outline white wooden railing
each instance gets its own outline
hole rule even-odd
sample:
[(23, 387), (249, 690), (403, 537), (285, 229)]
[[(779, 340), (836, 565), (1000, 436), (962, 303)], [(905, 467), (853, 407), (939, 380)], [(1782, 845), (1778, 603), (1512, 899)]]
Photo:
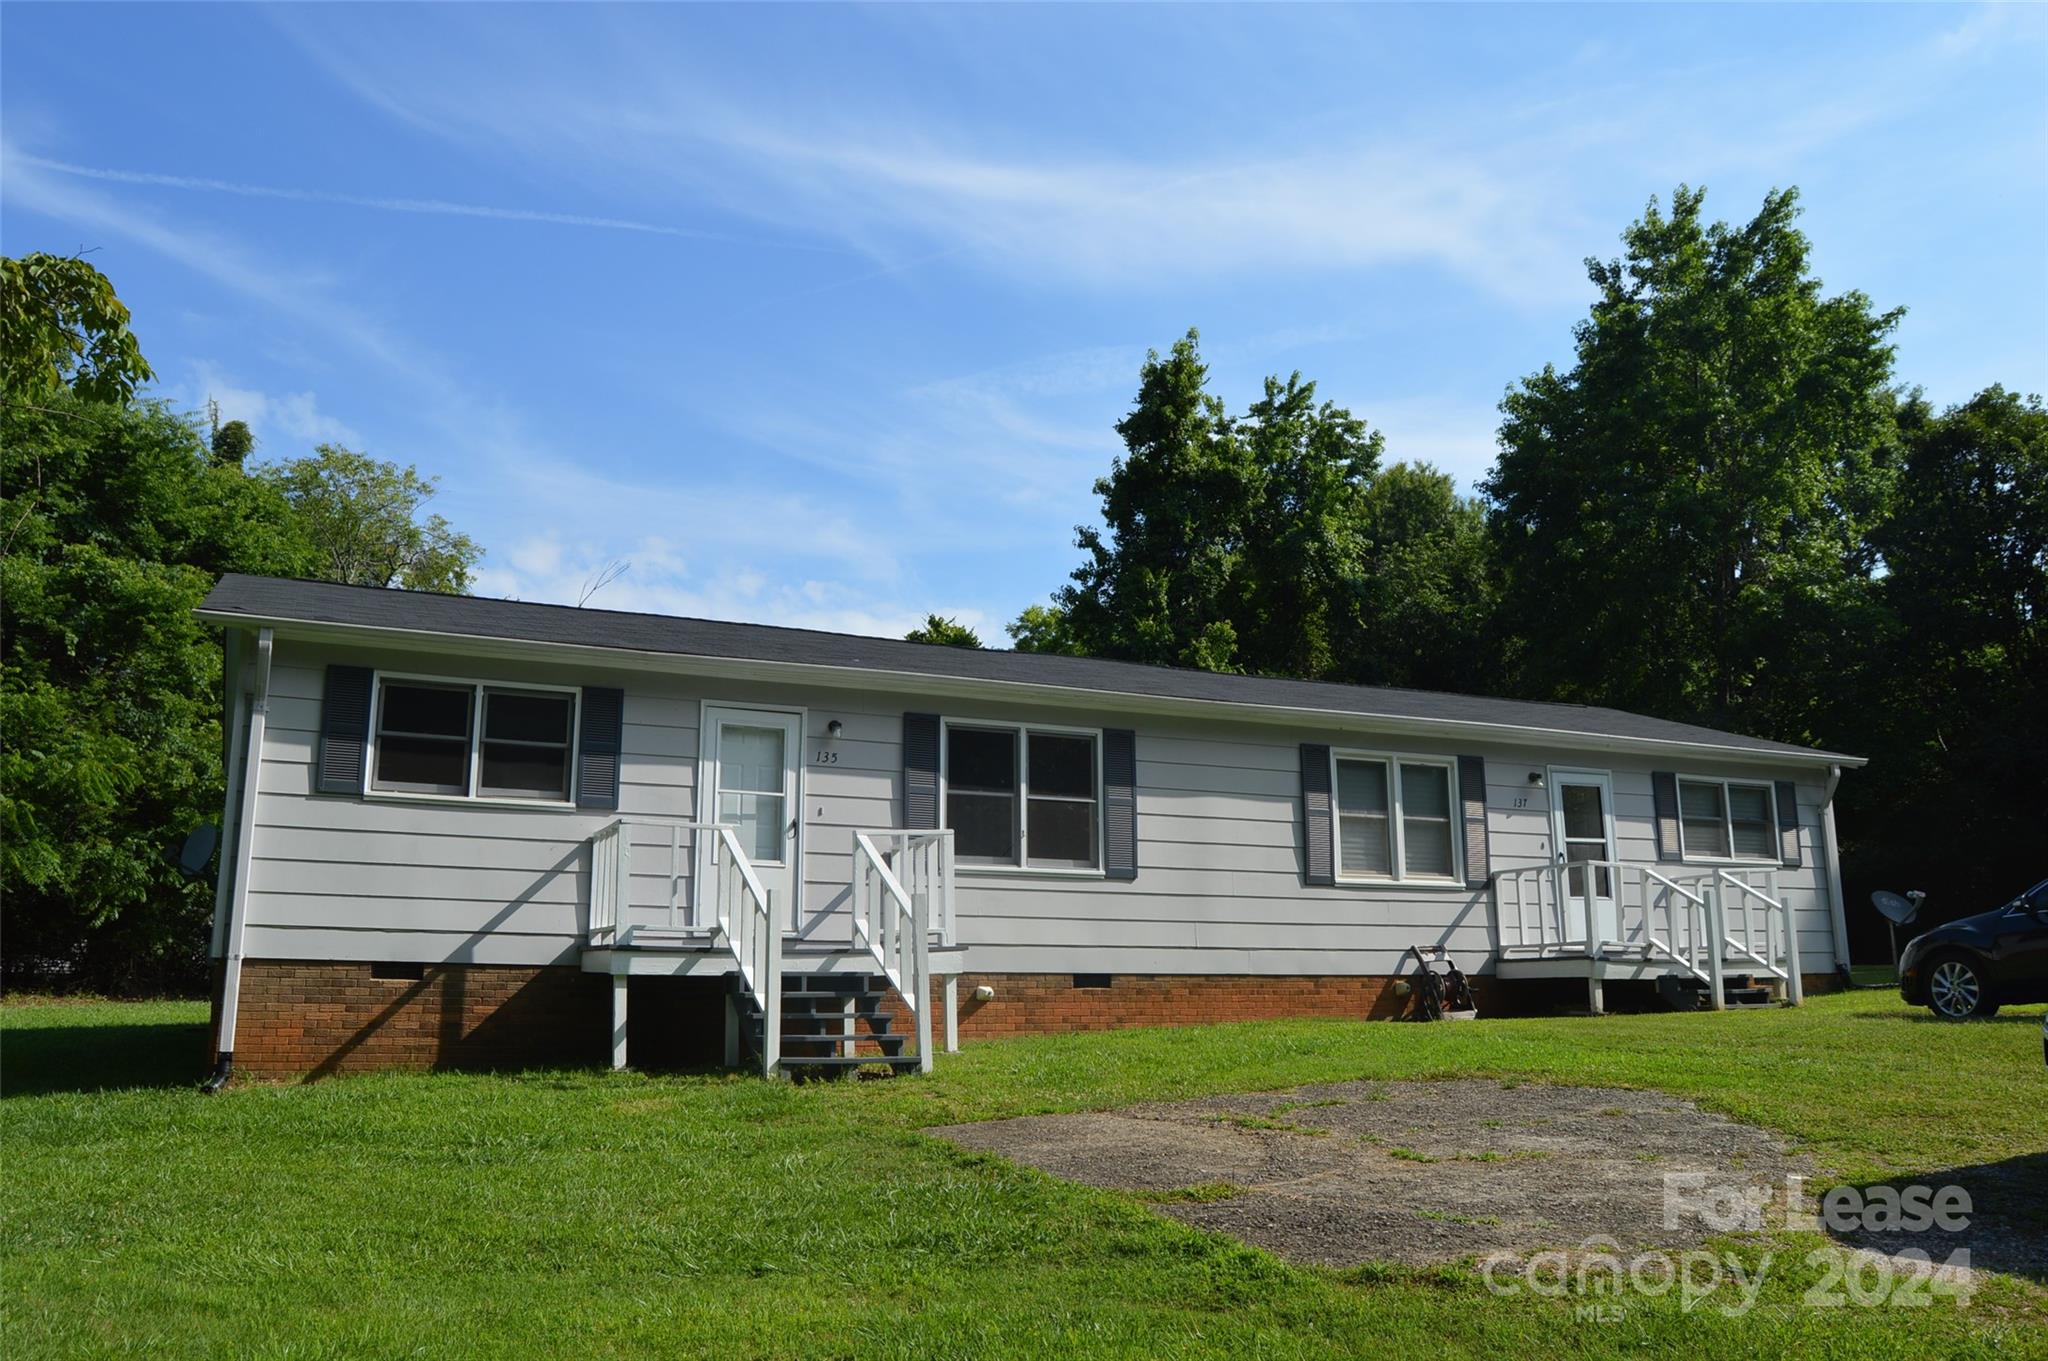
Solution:
[[(743, 997), (761, 1012), (763, 1031), (761, 1054), (764, 1072), (773, 1075), (780, 1064), (783, 934), (772, 903), (730, 825), (641, 818), (616, 818), (589, 838), (591, 879), (588, 937), (593, 946), (629, 946), (638, 930), (696, 931), (709, 935), (708, 947), (731, 955)], [(667, 852), (660, 900), (635, 903), (633, 862), (635, 831), (654, 831), (653, 846)], [(703, 870), (693, 883), (689, 860), (699, 837), (708, 839)]]
[[(624, 945), (636, 925), (677, 930), (710, 925), (700, 912), (693, 913), (688, 897), (689, 849), (693, 836), (713, 830), (710, 825), (655, 818), (616, 818), (589, 839), (591, 876), (589, 939), (593, 945)], [(636, 904), (634, 894), (635, 831), (657, 834), (638, 843), (641, 853), (666, 854), (666, 871), (656, 879), (661, 886), (660, 897)]]
[(923, 900), (933, 944), (944, 948), (955, 946), (954, 834), (950, 829), (929, 830), (871, 829), (860, 832), (879, 853), (884, 863), (913, 900)]
[[(1501, 956), (1583, 956), (1593, 959), (1636, 956), (1664, 961), (1710, 985), (1710, 1004), (1720, 1009), (1727, 963), (1750, 964), (1780, 980), (1791, 1003), (1803, 1002), (1795, 916), (1777, 889), (1775, 870), (1715, 871), (1668, 874), (1642, 863), (1603, 860), (1544, 865), (1498, 872), (1491, 878), (1496, 945)], [(1581, 871), (1573, 889), (1573, 870)]]
[(932, 1007), (930, 962), (932, 897), (928, 894), (913, 895), (893, 869), (870, 833), (855, 832), (851, 889), (852, 942), (856, 949), (864, 949), (902, 999), (914, 1020), (919, 1068), (929, 1072), (932, 1066)]
[(710, 899), (718, 940), (735, 961), (742, 995), (758, 1009), (761, 1017), (760, 1058), (764, 1075), (775, 1076), (780, 1066), (781, 1048), (783, 934), (770, 897), (757, 878), (732, 825), (708, 824), (702, 829), (712, 835)]
[(1803, 995), (1796, 916), (1789, 900), (1779, 891), (1777, 871), (1770, 869), (1716, 869), (1684, 880), (1713, 902), (1725, 952), (1737, 961), (1752, 965), (1777, 978), (1785, 989), (1785, 999), (1795, 1005), (1803, 1003)]

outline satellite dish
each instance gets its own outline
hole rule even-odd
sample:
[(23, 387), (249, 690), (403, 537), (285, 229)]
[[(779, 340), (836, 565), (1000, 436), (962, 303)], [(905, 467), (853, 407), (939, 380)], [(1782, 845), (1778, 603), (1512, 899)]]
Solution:
[(1878, 891), (1871, 894), (1871, 901), (1876, 910), (1889, 921), (1897, 925), (1910, 925), (1915, 918), (1919, 905), (1918, 901), (1902, 895), (1886, 891)]
[(204, 876), (212, 862), (219, 840), (219, 828), (212, 824), (202, 824), (191, 831), (183, 843), (178, 859), (180, 871), (187, 877), (196, 879)]

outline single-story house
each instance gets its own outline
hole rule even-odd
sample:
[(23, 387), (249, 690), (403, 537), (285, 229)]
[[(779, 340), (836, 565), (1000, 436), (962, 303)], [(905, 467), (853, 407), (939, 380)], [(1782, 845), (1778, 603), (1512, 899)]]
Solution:
[(245, 1071), (312, 1074), (365, 1066), (679, 1061), (926, 1065), (958, 1036), (1279, 1016), (1395, 1014), (1423, 946), (1466, 969), (1486, 1010), (1514, 1007), (1518, 992), (1577, 988), (1594, 1011), (1611, 982), (1655, 983), (1675, 1004), (1715, 1006), (1762, 990), (1787, 1003), (1830, 981), (1848, 959), (1831, 799), (1853, 757), (1593, 707), (1187, 671), (1091, 659), (948, 647), (787, 628), (228, 575), (198, 611), (225, 631), (229, 775), (214, 935), (218, 1049)]

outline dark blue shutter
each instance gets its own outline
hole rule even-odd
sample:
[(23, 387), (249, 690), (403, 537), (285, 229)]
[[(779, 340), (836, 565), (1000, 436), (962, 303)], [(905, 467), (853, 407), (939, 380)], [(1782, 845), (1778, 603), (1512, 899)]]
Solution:
[(1659, 862), (1676, 862), (1682, 860), (1679, 832), (1679, 801), (1676, 776), (1675, 772), (1653, 771), (1651, 775), (1657, 854)]
[(1475, 755), (1464, 755), (1457, 758), (1458, 781), (1462, 811), (1465, 881), (1468, 887), (1479, 888), (1487, 885), (1490, 873), (1490, 853), (1485, 766), (1483, 758)]
[(1131, 730), (1109, 729), (1103, 733), (1104, 829), (1104, 866), (1106, 878), (1116, 880), (1134, 880), (1137, 876), (1135, 733)]
[(577, 808), (596, 811), (614, 811), (619, 807), (623, 711), (623, 691), (615, 688), (584, 687), (581, 693), (580, 723), (577, 762)]
[(939, 802), (940, 720), (937, 714), (905, 713), (903, 720), (904, 828), (909, 829), (936, 829), (941, 825)]
[(1777, 781), (1774, 786), (1776, 811), (1781, 850), (1781, 862), (1788, 867), (1798, 867), (1803, 863), (1798, 833), (1797, 790), (1792, 781)]
[(361, 794), (365, 784), (365, 767), (370, 718), (372, 670), (360, 666), (328, 665), (325, 675), (320, 741), (316, 768), (315, 791), (324, 794)]
[(1301, 744), (1300, 749), (1300, 767), (1304, 829), (1304, 882), (1309, 885), (1334, 885), (1334, 834), (1331, 789), (1331, 768), (1330, 747), (1322, 744)]

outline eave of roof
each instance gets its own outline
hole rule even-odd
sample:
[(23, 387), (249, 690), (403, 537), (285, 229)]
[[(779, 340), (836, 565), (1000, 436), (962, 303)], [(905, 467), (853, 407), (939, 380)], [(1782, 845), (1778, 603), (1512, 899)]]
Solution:
[[(1501, 702), (1533, 713), (1513, 719), (1421, 715), (1256, 698), (1166, 694), (1056, 679), (958, 675), (867, 661), (848, 663), (802, 661), (532, 637), (448, 627), (446, 620), (431, 628), (315, 617), (313, 612), (271, 608), (253, 610), (216, 602), (231, 581), (331, 589), (331, 584), (230, 577), (198, 608), (198, 617), (223, 626), (272, 628), (277, 635), (541, 662), (571, 657), (600, 659), (606, 666), (757, 681), (810, 683), (836, 688), (873, 688), (882, 683), (945, 698), (1005, 697), (1074, 708), (1113, 697), (1119, 708), (1138, 713), (1186, 714), (1352, 731), (1466, 737), (1509, 744), (1697, 756), (1784, 764), (1859, 767), (1865, 759), (1580, 706)], [(583, 621), (598, 616), (744, 629), (879, 645), (886, 650), (918, 646), (889, 640), (611, 612), (578, 611)], [(1665, 734), (1601, 732), (1596, 728), (1542, 722), (1546, 709), (1585, 719), (1608, 716), (1669, 729)], [(1249, 681), (1269, 694), (1277, 687), (1300, 687), (1303, 702), (1314, 692), (1335, 691), (1362, 696), (1416, 693), (1255, 678), (1222, 678)], [(1170, 669), (1118, 663), (1135, 677), (1185, 675)], [(415, 593), (340, 587), (380, 595), (419, 598)], [(542, 610), (566, 608), (497, 601), (493, 605)], [(1445, 695), (1443, 700), (1472, 701), (1472, 697)], [(1033, 664), (1071, 660), (1038, 657)]]

